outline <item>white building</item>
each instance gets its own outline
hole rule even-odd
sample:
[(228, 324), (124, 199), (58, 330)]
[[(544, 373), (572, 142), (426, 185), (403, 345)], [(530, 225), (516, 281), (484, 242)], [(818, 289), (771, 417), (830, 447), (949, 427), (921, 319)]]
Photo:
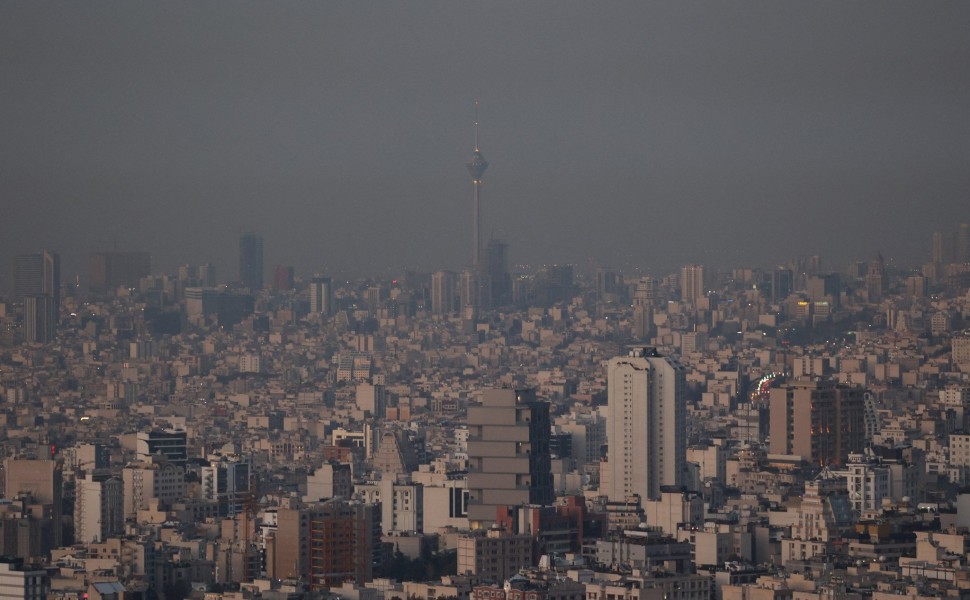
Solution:
[(394, 532), (422, 533), (424, 529), (423, 522), (424, 511), (423, 502), (423, 488), (422, 484), (398, 483), (390, 478), (384, 478), (380, 482), (355, 485), (355, 491), (366, 504), (380, 504), (382, 513), (382, 533), (387, 534)]
[(860, 515), (866, 512), (881, 510), (883, 499), (891, 496), (890, 488), (891, 476), (889, 467), (882, 464), (877, 458), (857, 453), (850, 453), (844, 470), (834, 473), (846, 478), (849, 499), (854, 511)]
[(333, 291), (332, 280), (327, 277), (314, 277), (311, 281), (309, 285), (310, 312), (329, 316), (333, 314)]
[(83, 544), (100, 542), (123, 531), (124, 523), (124, 514), (123, 485), (121, 480), (115, 477), (96, 480), (89, 472), (84, 479), (77, 482), (74, 517), (75, 523), (75, 542)]
[(431, 310), (434, 315), (447, 315), (454, 312), (455, 302), (456, 274), (450, 271), (438, 271), (432, 274)]
[(20, 560), (1, 559), (0, 564), (0, 598), (4, 599), (33, 600), (46, 600), (50, 585), (49, 578), (46, 571), (42, 569), (33, 570), (24, 566)]
[(683, 394), (685, 383), (684, 368), (671, 358), (659, 356), (653, 348), (638, 347), (630, 351), (628, 355), (610, 359), (608, 366), (608, 383), (607, 438), (609, 450), (607, 484), (605, 490), (610, 500), (622, 500), (635, 494), (644, 499), (655, 499), (660, 497), (662, 486), (682, 486), (686, 480), (686, 403)]

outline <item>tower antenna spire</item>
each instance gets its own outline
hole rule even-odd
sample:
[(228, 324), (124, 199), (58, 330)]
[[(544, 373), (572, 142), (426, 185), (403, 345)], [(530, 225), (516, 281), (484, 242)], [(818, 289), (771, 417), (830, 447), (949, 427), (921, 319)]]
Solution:
[(474, 148), (476, 152), (479, 151), (479, 101), (475, 99), (475, 111), (474, 134)]

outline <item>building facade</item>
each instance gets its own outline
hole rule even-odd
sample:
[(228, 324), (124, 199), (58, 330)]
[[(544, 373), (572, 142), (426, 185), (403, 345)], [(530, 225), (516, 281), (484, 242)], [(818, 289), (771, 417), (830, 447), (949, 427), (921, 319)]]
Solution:
[(481, 402), (468, 408), (469, 439), (468, 444), (468, 486), (469, 490), (468, 517), (472, 527), (486, 527), (495, 521), (497, 507), (524, 504), (549, 505), (554, 498), (549, 445), (550, 431), (549, 404), (536, 399), (535, 390), (490, 389), (482, 391)]
[(653, 348), (635, 347), (626, 355), (609, 360), (607, 377), (608, 397), (607, 419), (608, 467), (605, 492), (611, 500), (622, 500), (636, 494), (645, 500), (660, 498), (662, 486), (682, 486), (686, 481), (686, 401), (684, 395), (685, 379), (683, 366), (671, 358), (660, 356)]
[(802, 379), (770, 391), (770, 452), (774, 454), (796, 455), (808, 462), (821, 466), (844, 465), (850, 452), (862, 452), (866, 440), (865, 393), (864, 389), (813, 379)]
[(239, 279), (242, 285), (252, 290), (263, 289), (263, 238), (255, 232), (246, 232), (239, 239)]

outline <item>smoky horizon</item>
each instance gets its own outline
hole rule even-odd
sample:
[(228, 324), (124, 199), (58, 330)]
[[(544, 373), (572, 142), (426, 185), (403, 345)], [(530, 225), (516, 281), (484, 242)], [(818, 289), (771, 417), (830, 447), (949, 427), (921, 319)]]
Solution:
[(889, 266), (908, 269), (930, 261), (933, 232), (951, 233), (970, 220), (970, 119), (970, 37), (965, 35), (970, 5), (953, 1), (924, 6), (891, 2), (591, 3), (573, 2), (417, 3), (129, 3), (85, 2), (0, 3), (0, 75), (3, 79), (0, 148), (0, 289), (10, 290), (14, 257), (47, 249), (61, 254), (63, 279), (86, 278), (90, 253), (114, 250), (150, 252), (153, 272), (172, 271), (182, 264), (211, 263), (224, 280), (239, 274), (239, 237), (250, 230), (263, 237), (265, 278), (276, 265), (292, 266), (298, 275), (381, 276), (413, 271), (460, 270), (472, 263), (472, 175), (469, 165), (477, 145), (488, 165), (481, 182), (481, 245), (494, 238), (508, 244), (508, 261), (514, 265), (572, 264), (585, 273), (599, 266), (661, 275), (693, 262), (713, 268), (769, 267), (796, 257), (819, 255), (828, 271), (883, 253)]

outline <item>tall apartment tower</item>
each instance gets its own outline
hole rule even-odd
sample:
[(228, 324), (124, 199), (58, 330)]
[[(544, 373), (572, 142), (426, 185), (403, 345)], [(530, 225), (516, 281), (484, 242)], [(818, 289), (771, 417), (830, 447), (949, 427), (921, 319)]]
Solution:
[(869, 263), (868, 269), (865, 280), (868, 297), (869, 302), (874, 303), (880, 301), (883, 295), (886, 278), (885, 263), (883, 257), (880, 252), (875, 260)]
[(508, 267), (508, 244), (494, 239), (489, 241), (485, 253), (485, 272), (490, 290), (489, 294), (492, 306), (505, 306), (511, 302), (511, 279)]
[(551, 471), (549, 403), (536, 400), (535, 390), (489, 389), (482, 392), (480, 403), (468, 407), (468, 480), (469, 497), (467, 511), (470, 525), (474, 528), (488, 527), (495, 522), (497, 507), (526, 504), (549, 505), (554, 499)]
[(683, 486), (686, 482), (686, 427), (685, 372), (683, 366), (669, 357), (660, 356), (653, 347), (633, 347), (627, 355), (613, 358), (608, 362), (608, 391), (607, 428), (608, 460), (607, 495), (612, 500), (620, 501), (637, 493), (643, 500), (660, 498), (662, 486)]
[(102, 541), (123, 531), (125, 518), (124, 511), (124, 489), (122, 481), (116, 477), (97, 477), (89, 472), (84, 479), (77, 482), (74, 514), (75, 542), (85, 544)]
[(657, 298), (656, 280), (650, 277), (642, 277), (636, 285), (633, 297), (633, 317), (632, 336), (638, 340), (643, 341), (647, 340), (651, 333), (653, 324), (653, 306)]
[(435, 315), (448, 315), (454, 312), (456, 296), (455, 292), (457, 277), (453, 271), (441, 270), (432, 274), (431, 285), (431, 312)]
[(693, 304), (704, 298), (706, 294), (704, 276), (704, 266), (691, 264), (681, 268), (680, 284), (681, 288), (681, 297), (682, 301)]
[(932, 235), (932, 262), (938, 264), (943, 264), (947, 263), (946, 241), (944, 232), (934, 232)]
[(246, 232), (240, 237), (239, 246), (239, 278), (242, 285), (253, 290), (263, 289), (263, 238), (255, 232)]
[(809, 380), (796, 380), (783, 387), (771, 389), (769, 400), (769, 411), (770, 453), (796, 455), (806, 461), (819, 466), (842, 465), (846, 463), (849, 454), (863, 451), (866, 439), (865, 393), (862, 388), (839, 385), (833, 382)]
[(460, 275), (459, 280), (459, 292), (461, 307), (462, 311), (474, 310), (483, 307), (483, 292), (486, 290), (482, 284), (483, 278), (482, 274), (476, 269), (464, 269)]
[(24, 305), (23, 336), (25, 343), (45, 344), (52, 341), (54, 337), (56, 317), (53, 298), (46, 294), (26, 296), (23, 300)]
[(60, 259), (59, 254), (45, 251), (39, 253), (18, 255), (15, 259), (14, 288), (16, 301), (23, 301), (27, 296), (48, 295), (52, 300), (55, 319), (58, 318), (61, 298)]
[(310, 280), (309, 290), (310, 312), (329, 316), (333, 314), (333, 287), (331, 278), (327, 277), (315, 277)]

